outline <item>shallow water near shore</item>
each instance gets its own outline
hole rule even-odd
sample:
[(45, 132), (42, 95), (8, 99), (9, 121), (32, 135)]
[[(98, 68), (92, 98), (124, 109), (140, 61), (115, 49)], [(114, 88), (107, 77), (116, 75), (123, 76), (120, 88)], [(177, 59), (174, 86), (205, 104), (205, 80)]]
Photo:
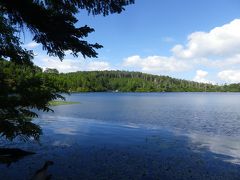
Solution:
[(67, 97), (68, 101), (80, 102), (80, 104), (63, 105), (53, 107), (56, 113), (40, 113), (39, 117), (33, 121), (42, 126), (43, 132), (39, 143), (32, 141), (25, 143), (16, 141), (10, 142), (0, 140), (4, 147), (16, 147), (36, 152), (36, 154), (28, 156), (8, 165), (0, 163), (0, 179), (30, 179), (38, 169), (42, 167), (45, 161), (50, 160), (55, 163), (47, 169), (54, 179), (239, 179), (240, 175), (240, 93), (77, 93)]

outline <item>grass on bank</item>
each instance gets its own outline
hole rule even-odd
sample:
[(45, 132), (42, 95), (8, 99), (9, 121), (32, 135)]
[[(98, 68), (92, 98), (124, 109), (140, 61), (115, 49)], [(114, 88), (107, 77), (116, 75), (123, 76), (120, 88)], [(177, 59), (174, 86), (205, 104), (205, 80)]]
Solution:
[(55, 106), (64, 105), (75, 104), (79, 104), (79, 102), (63, 101), (51, 101), (49, 102), (50, 106)]

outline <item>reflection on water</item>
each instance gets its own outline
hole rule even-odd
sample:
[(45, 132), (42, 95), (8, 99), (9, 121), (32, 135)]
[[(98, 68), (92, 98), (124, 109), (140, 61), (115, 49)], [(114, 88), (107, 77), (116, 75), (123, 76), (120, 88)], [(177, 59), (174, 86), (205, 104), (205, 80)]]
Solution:
[[(48, 121), (43, 125), (44, 135), (41, 139), (42, 143), (41, 147), (32, 145), (29, 147), (36, 150), (37, 154), (29, 158), (19, 162), (10, 167), (13, 169), (5, 169), (6, 174), (2, 177), (14, 177), (14, 172), (24, 172), (22, 177), (32, 177), (36, 170), (46, 161), (50, 159), (56, 163), (49, 169), (49, 173), (56, 179), (65, 179), (66, 177), (74, 179), (177, 179), (238, 179), (240, 172), (239, 166), (231, 163), (236, 157), (233, 153), (229, 152), (229, 148), (236, 147), (233, 139), (223, 139), (220, 137), (215, 137), (203, 136), (196, 133), (182, 133), (178, 131), (171, 131), (145, 125), (141, 125), (108, 123), (97, 120), (63, 117), (58, 117), (56, 121), (52, 121), (52, 116), (45, 115), (41, 121)], [(74, 134), (58, 130), (64, 128), (70, 132), (74, 131)], [(69, 123), (64, 123), (67, 118)], [(28, 167), (27, 171), (22, 167)]]
[(113, 94), (74, 94), (70, 100), (81, 101), (81, 104), (55, 107), (55, 114), (47, 113), (42, 114), (34, 121), (41, 126), (44, 132), (41, 138), (41, 144), (36, 143), (4, 142), (4, 146), (10, 148), (16, 147), (32, 151), (37, 153), (12, 164), (9, 168), (0, 164), (0, 179), (27, 179), (34, 176), (37, 170), (47, 161), (54, 161), (54, 166), (48, 169), (48, 174), (52, 174), (54, 179), (154, 179), (240, 179), (240, 144), (238, 140), (240, 136), (239, 106), (240, 108), (239, 94), (223, 94), (187, 93), (179, 94), (175, 93), (149, 94)]
[(69, 127), (61, 127), (63, 128), (59, 128), (55, 130), (55, 133), (59, 134), (72, 135), (76, 135), (76, 131), (75, 133), (76, 129), (77, 128)]
[[(103, 121), (98, 120), (86, 119), (81, 119), (65, 117), (58, 117), (57, 122), (65, 123), (68, 118), (69, 125), (64, 127), (60, 126), (56, 126), (52, 129), (55, 134), (69, 135), (73, 135), (80, 136), (79, 138), (83, 138), (85, 136), (89, 136), (94, 137), (97, 133), (101, 133), (101, 137), (108, 135), (111, 135), (107, 138), (113, 138), (108, 141), (114, 141), (114, 138), (120, 135), (123, 139), (125, 134), (120, 134), (123, 128), (128, 128), (133, 131), (137, 129), (137, 131), (141, 131), (145, 130), (157, 132), (161, 135), (163, 130), (162, 128), (155, 126), (149, 126), (145, 124), (135, 124), (131, 123), (127, 124), (115, 123), (107, 123)], [(179, 131), (170, 130), (176, 138), (187, 138), (191, 146), (192, 150), (199, 152), (207, 150), (217, 155), (225, 155), (217, 157), (228, 162), (239, 164), (240, 162), (240, 143), (238, 137), (233, 137), (218, 135), (211, 135), (201, 134), (198, 132), (190, 132), (186, 133)], [(65, 146), (69, 147), (73, 145), (74, 141), (70, 138), (64, 138), (58, 141), (54, 141), (53, 145), (61, 147)], [(159, 146), (163, 147), (167, 145), (162, 143), (165, 141), (161, 141), (159, 135), (157, 136), (146, 137), (146, 141), (150, 142), (154, 142), (160, 141), (159, 145)], [(52, 116), (44, 116), (45, 120), (49, 120), (55, 117)], [(106, 126), (108, 130), (105, 131)], [(74, 124), (74, 126), (70, 125)], [(127, 140), (130, 141), (130, 139)]]
[(208, 150), (216, 154), (223, 155), (225, 155), (222, 159), (229, 162), (233, 163), (240, 164), (240, 144), (239, 139), (235, 137), (217, 136), (210, 136), (194, 133), (190, 134), (186, 134), (187, 138), (188, 136), (192, 144), (196, 145), (198, 149), (206, 148)]
[(185, 131), (198, 131), (205, 134), (214, 135), (233, 136), (240, 137), (240, 93), (80, 93), (67, 96), (68, 101), (82, 102), (76, 105), (62, 106), (58, 106), (54, 107), (55, 113), (53, 116), (77, 118), (96, 119), (102, 120), (105, 122), (109, 122), (127, 124), (144, 124), (148, 126), (152, 126), (163, 127), (169, 129), (179, 129)]

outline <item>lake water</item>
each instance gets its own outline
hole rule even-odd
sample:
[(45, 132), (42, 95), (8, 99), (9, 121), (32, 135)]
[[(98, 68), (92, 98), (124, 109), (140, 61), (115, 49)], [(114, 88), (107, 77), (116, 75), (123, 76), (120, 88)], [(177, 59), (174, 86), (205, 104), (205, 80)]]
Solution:
[(43, 128), (43, 134), (39, 143), (32, 141), (26, 143), (14, 141), (12, 142), (0, 141), (6, 147), (17, 147), (36, 152), (35, 155), (28, 156), (8, 166), (0, 163), (0, 179), (30, 179), (37, 170), (48, 160), (54, 161), (54, 165), (50, 166), (48, 171), (54, 179), (157, 179), (240, 179), (240, 93), (77, 93), (65, 97), (69, 101), (81, 102), (79, 104), (65, 105), (53, 107), (55, 113), (40, 113), (35, 122)]

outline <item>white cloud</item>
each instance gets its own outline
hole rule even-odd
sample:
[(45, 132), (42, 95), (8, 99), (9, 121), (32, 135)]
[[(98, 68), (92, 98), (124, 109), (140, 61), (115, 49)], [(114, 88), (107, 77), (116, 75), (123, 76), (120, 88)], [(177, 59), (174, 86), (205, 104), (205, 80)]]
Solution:
[[(130, 67), (135, 70), (138, 70), (150, 73), (165, 74), (171, 72), (182, 72), (192, 70), (197, 70), (196, 75), (193, 80), (195, 81), (207, 83), (214, 83), (213, 81), (209, 81), (207, 77), (209, 72), (210, 76), (215, 82), (219, 82), (219, 78), (224, 81), (231, 82), (239, 82), (238, 73), (235, 71), (226, 71), (226, 69), (240, 69), (240, 19), (236, 19), (224, 25), (214, 28), (208, 32), (195, 32), (189, 35), (186, 45), (182, 44), (175, 45), (172, 49), (172, 55), (168, 56), (148, 56), (144, 58), (138, 55), (132, 56), (125, 58), (123, 62), (123, 66)], [(212, 70), (216, 71), (221, 71), (218, 76), (213, 77)], [(201, 70), (196, 69), (207, 68), (208, 72)], [(166, 42), (167, 41), (172, 39), (165, 38)]]
[(231, 67), (230, 68), (234, 67), (238, 65), (240, 65), (240, 54), (236, 54), (236, 55), (229, 57), (228, 57), (221, 59), (213, 60), (209, 58), (199, 58), (191, 60), (196, 64), (200, 64), (203, 65), (207, 67), (219, 68), (222, 69), (227, 68)]
[(214, 83), (206, 79), (207, 75), (208, 77), (208, 72), (206, 71), (201, 70), (197, 70), (196, 72), (196, 76), (193, 78), (193, 82), (194, 81), (202, 83), (210, 83), (214, 84)]
[(82, 67), (80, 66), (82, 65), (81, 61), (68, 59), (65, 59), (61, 62), (58, 58), (48, 57), (43, 57), (45, 58), (40, 58), (41, 65), (40, 66), (45, 69), (46, 68), (55, 68), (59, 70), (57, 71), (64, 72), (71, 72), (81, 70)]
[(44, 56), (42, 57), (38, 57), (36, 63), (36, 64), (44, 69), (49, 68), (55, 68), (60, 72), (64, 72), (64, 73), (68, 72), (83, 71), (90, 71), (94, 70), (99, 71), (112, 69), (109, 63), (105, 61), (90, 61), (83, 59), (65, 59), (62, 61), (61, 61), (57, 58)]
[(219, 78), (229, 83), (239, 83), (240, 81), (240, 70), (226, 70), (219, 72), (218, 75)]
[(172, 51), (176, 57), (185, 58), (207, 57), (212, 56), (219, 56), (221, 57), (226, 56), (230, 56), (236, 54), (240, 52), (240, 19), (236, 19), (227, 24), (226, 24), (220, 27), (217, 27), (213, 29), (209, 32), (195, 32), (189, 35), (188, 38), (188, 42), (186, 46), (182, 45), (177, 45), (172, 48)]
[(206, 71), (201, 70), (197, 70), (196, 73), (196, 78), (197, 78), (201, 79), (206, 77), (208, 74), (208, 72)]
[(37, 43), (33, 41), (31, 42), (30, 42), (24, 45), (24, 47), (29, 48), (34, 48), (40, 45), (40, 44)]
[(128, 67), (136, 67), (141, 69), (142, 71), (147, 72), (153, 73), (170, 72), (177, 72), (186, 70), (190, 68), (186, 61), (177, 60), (173, 57), (155, 56), (149, 56), (145, 58), (141, 58), (140, 56), (136, 55), (135, 56), (131, 56), (125, 59), (124, 58), (123, 66)]
[[(215, 28), (207, 32), (194, 32), (189, 35), (186, 44), (181, 44), (175, 45), (172, 49), (172, 54), (168, 56), (157, 55), (153, 56), (151, 55), (144, 57), (138, 55), (130, 56), (124, 59), (120, 66), (121, 69), (124, 69), (138, 71), (155, 74), (174, 75), (178, 76), (177, 72), (179, 72), (187, 74), (187, 71), (196, 71), (196, 75), (193, 80), (200, 82), (204, 82), (213, 83), (213, 81), (209, 81), (208, 75), (216, 82), (238, 82), (238, 71), (233, 69), (240, 69), (240, 19), (236, 19), (226, 24)], [(69, 55), (71, 51), (66, 51), (66, 58), (61, 62), (56, 58), (50, 58), (46, 56), (41, 58), (37, 57), (39, 66), (44, 67), (56, 68), (61, 72), (68, 72), (88, 70), (107, 70), (112, 69), (112, 65), (105, 61), (89, 61), (79, 58), (75, 60)], [(172, 42), (175, 40), (170, 37), (164, 37), (161, 41)], [(36, 42), (31, 42), (24, 46), (33, 47), (39, 46)], [(153, 54), (152, 51), (147, 50), (142, 54)], [(212, 74), (213, 70), (219, 72), (218, 76)], [(183, 75), (188, 79), (193, 79), (188, 75)], [(209, 71), (207, 72), (199, 69), (206, 69)]]
[(141, 62), (141, 60), (140, 56), (136, 55), (132, 56), (131, 56), (125, 59), (123, 63), (123, 66), (139, 66)]
[(88, 63), (88, 70), (92, 71), (96, 70), (100, 71), (105, 70), (110, 70), (110, 64), (108, 62), (102, 61), (91, 61), (93, 62)]

